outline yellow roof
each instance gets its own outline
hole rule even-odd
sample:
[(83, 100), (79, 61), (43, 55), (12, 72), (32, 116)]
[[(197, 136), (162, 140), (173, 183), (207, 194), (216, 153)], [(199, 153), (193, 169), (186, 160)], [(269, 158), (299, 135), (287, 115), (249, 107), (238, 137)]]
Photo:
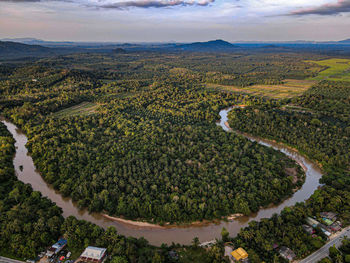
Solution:
[(248, 253), (242, 248), (239, 248), (235, 250), (230, 254), (236, 259), (234, 260), (240, 261), (238, 260), (244, 259), (248, 257)]

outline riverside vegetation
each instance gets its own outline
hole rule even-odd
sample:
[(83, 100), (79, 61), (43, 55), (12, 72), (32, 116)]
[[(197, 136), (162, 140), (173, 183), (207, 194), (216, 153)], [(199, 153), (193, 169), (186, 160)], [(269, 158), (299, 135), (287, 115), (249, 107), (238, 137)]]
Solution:
[[(8, 98), (2, 104), (4, 114), (22, 128), (29, 138), (28, 148), (37, 167), (46, 181), (51, 184), (65, 196), (70, 196), (82, 208), (86, 207), (91, 211), (102, 211), (114, 216), (123, 216), (128, 219), (143, 219), (157, 223), (179, 223), (207, 219), (211, 220), (237, 213), (248, 215), (271, 203), (277, 203), (292, 193), (294, 188), (301, 186), (304, 177), (302, 169), (293, 161), (277, 151), (259, 145), (234, 134), (226, 132), (216, 125), (219, 109), (241, 102), (259, 103), (258, 99), (233, 94), (207, 90), (198, 79), (188, 77), (182, 80), (174, 76), (163, 76), (148, 82), (125, 81), (120, 83), (106, 81), (110, 73), (73, 70), (69, 71), (39, 66), (18, 68), (4, 81), (3, 92)], [(67, 107), (85, 101), (91, 101), (96, 105), (80, 108), (79, 114), (75, 114), (77, 107)], [(31, 76), (21, 85), (16, 84), (18, 74)], [(295, 169), (295, 176), (287, 172), (288, 168)]]
[(216, 246), (208, 252), (196, 244), (185, 247), (173, 245), (169, 247), (164, 245), (160, 248), (150, 246), (146, 240), (142, 238), (138, 239), (119, 235), (114, 227), (110, 227), (106, 230), (89, 222), (78, 220), (73, 216), (63, 219), (62, 210), (53, 203), (47, 197), (42, 197), (40, 192), (33, 191), (30, 185), (18, 181), (11, 161), (15, 152), (14, 140), (4, 124), (0, 122), (0, 245), (0, 255), (18, 259), (35, 258), (38, 253), (57, 241), (60, 236), (67, 238), (69, 250), (73, 252), (72, 257), (76, 257), (83, 251), (86, 246), (91, 245), (106, 247), (113, 263), (136, 262), (150, 262), (154, 263), (163, 262), (173, 262), (168, 252), (174, 249), (181, 257), (179, 262), (222, 262), (222, 248)]
[[(22, 128), (29, 138), (28, 148), (42, 176), (65, 196), (71, 196), (82, 207), (88, 207), (90, 211), (106, 211), (110, 214), (160, 223), (170, 222), (175, 223), (206, 219), (214, 219), (234, 213), (249, 214), (272, 202), (277, 203), (292, 193), (294, 188), (302, 185), (303, 173), (299, 166), (282, 154), (247, 140), (233, 133), (226, 133), (216, 126), (219, 109), (239, 103), (251, 105), (245, 109), (232, 111), (229, 122), (232, 128), (281, 141), (293, 146), (323, 164), (327, 174), (324, 187), (316, 192), (307, 202), (285, 210), (278, 216), (252, 223), (235, 238), (230, 240), (236, 245), (247, 248), (252, 262), (284, 262), (271, 247), (276, 242), (291, 247), (300, 258), (324, 244), (323, 238), (313, 238), (302, 231), (301, 225), (306, 215), (314, 215), (325, 209), (338, 212), (346, 223), (349, 218), (349, 192), (341, 188), (348, 180), (346, 176), (348, 155), (340, 155), (349, 146), (347, 131), (348, 97), (334, 98), (330, 96), (337, 85), (343, 85), (339, 91), (348, 94), (348, 85), (328, 82), (308, 91), (301, 97), (279, 101), (247, 96), (244, 91), (240, 93), (208, 89), (204, 83), (242, 86), (262, 84), (282, 84), (285, 78), (313, 78), (322, 67), (305, 63), (305, 55), (221, 55), (175, 54), (163, 55), (153, 54), (106, 56), (89, 54), (65, 56), (26, 64), (1, 66), (1, 113)], [(45, 242), (65, 233), (80, 249), (86, 244), (108, 245), (112, 254), (132, 262), (161, 262), (167, 259), (166, 249), (159, 250), (149, 246), (145, 240), (120, 237), (113, 229), (104, 230), (89, 223), (72, 218), (62, 219), (60, 209), (54, 208), (61, 227), (56, 229), (46, 226), (47, 238), (40, 243), (34, 242), (30, 253), (13, 248), (10, 253), (22, 257), (34, 255)], [(222, 262), (222, 249), (218, 246), (206, 253), (195, 246), (186, 249), (183, 259), (205, 262)], [(20, 238), (28, 232), (8, 226), (17, 221), (6, 222), (7, 212), (0, 225), (5, 228), (4, 248), (12, 247), (11, 238)], [(295, 121), (295, 128), (283, 119), (289, 114), (320, 114), (325, 117), (305, 119), (304, 126)], [(277, 110), (281, 111), (281, 117), (285, 125), (281, 128), (275, 119), (262, 122), (257, 116), (262, 112), (268, 117)], [(320, 145), (308, 144), (314, 131), (308, 125), (317, 125), (323, 139)], [(331, 131), (339, 132), (332, 146), (325, 144), (326, 136)], [(300, 142), (288, 140), (297, 126)], [(16, 183), (11, 162), (7, 161), (8, 172)], [(285, 171), (287, 167), (297, 170), (296, 178)], [(37, 200), (46, 200), (46, 207), (56, 207), (38, 194)], [(316, 149), (320, 150), (322, 158), (311, 155)], [(19, 199), (21, 204), (28, 198), (28, 194)], [(13, 192), (11, 202), (18, 205)], [(342, 108), (332, 106), (331, 102), (339, 104)], [(10, 211), (12, 206), (5, 207), (3, 211)], [(261, 122), (265, 130), (256, 127)], [(11, 138), (6, 145), (11, 150)], [(323, 89), (330, 90), (325, 97)], [(307, 107), (307, 98), (313, 102)], [(4, 183), (12, 183), (7, 178)], [(4, 193), (9, 189), (3, 187)]]
[[(247, 228), (242, 230), (235, 240), (237, 244), (248, 247), (252, 247), (265, 259), (275, 260), (276, 255), (272, 247), (273, 244), (283, 244), (293, 249), (299, 258), (305, 256), (322, 245), (324, 241), (320, 238), (314, 238), (304, 232), (301, 226), (307, 216), (314, 216), (319, 218), (319, 213), (323, 211), (332, 211), (338, 213), (343, 220), (343, 224), (348, 225), (350, 221), (350, 190), (349, 186), (350, 156), (350, 82), (344, 82), (322, 81), (309, 90), (302, 96), (277, 102), (265, 103), (231, 111), (229, 115), (229, 123), (232, 128), (266, 138), (274, 139), (294, 147), (319, 163), (322, 167), (325, 173), (321, 180), (325, 185), (314, 193), (308, 201), (286, 209), (280, 215), (276, 215), (270, 219), (263, 220), (258, 223), (254, 222)], [(254, 262), (260, 262), (258, 258)]]

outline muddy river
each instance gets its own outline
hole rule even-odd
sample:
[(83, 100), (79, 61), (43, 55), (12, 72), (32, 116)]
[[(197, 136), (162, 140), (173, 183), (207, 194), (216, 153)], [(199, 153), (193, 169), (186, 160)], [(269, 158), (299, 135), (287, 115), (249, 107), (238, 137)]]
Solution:
[[(164, 243), (172, 244), (170, 243), (190, 244), (194, 237), (198, 237), (201, 242), (212, 240), (219, 237), (223, 226), (229, 231), (231, 236), (235, 235), (239, 232), (240, 228), (247, 226), (248, 222), (252, 220), (257, 220), (270, 217), (275, 213), (279, 213), (283, 208), (308, 199), (319, 186), (319, 180), (322, 175), (321, 171), (316, 164), (287, 147), (268, 140), (262, 139), (247, 135), (242, 135), (247, 138), (265, 146), (271, 147), (282, 152), (302, 165), (306, 171), (306, 177), (304, 185), (289, 198), (278, 205), (259, 210), (259, 212), (248, 217), (241, 217), (235, 220), (228, 222), (223, 221), (204, 225), (196, 226), (156, 228), (152, 227), (143, 227), (127, 224), (129, 223), (118, 222), (108, 219), (97, 213), (90, 214), (85, 210), (81, 210), (72, 202), (70, 198), (64, 198), (41, 178), (41, 176), (35, 167), (32, 159), (25, 146), (27, 142), (27, 137), (12, 123), (2, 119), (3, 122), (11, 133), (16, 141), (16, 153), (13, 161), (18, 179), (25, 183), (30, 183), (34, 190), (39, 191), (54, 202), (63, 209), (63, 216), (67, 217), (72, 215), (79, 219), (84, 219), (105, 228), (109, 226), (114, 226), (120, 234), (128, 236), (139, 237), (145, 237), (152, 245), (160, 245)], [(226, 131), (231, 132), (226, 125), (228, 113), (233, 107), (220, 111), (221, 120), (217, 123)], [(23, 169), (19, 169), (22, 164)]]

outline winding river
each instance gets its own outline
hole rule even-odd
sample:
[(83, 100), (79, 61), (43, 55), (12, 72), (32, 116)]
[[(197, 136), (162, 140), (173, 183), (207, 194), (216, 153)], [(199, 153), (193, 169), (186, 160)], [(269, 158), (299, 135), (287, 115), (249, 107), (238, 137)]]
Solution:
[[(321, 171), (318, 166), (311, 161), (289, 148), (280, 144), (267, 140), (258, 138), (244, 134), (245, 137), (260, 144), (273, 148), (282, 152), (302, 165), (306, 172), (306, 177), (304, 185), (289, 198), (285, 200), (277, 206), (273, 206), (259, 210), (259, 212), (248, 217), (241, 217), (230, 222), (222, 221), (218, 223), (212, 223), (193, 226), (182, 226), (158, 228), (134, 226), (127, 223), (119, 222), (106, 218), (100, 214), (96, 213), (89, 214), (86, 210), (79, 210), (75, 203), (69, 198), (64, 198), (48, 184), (44, 181), (34, 165), (33, 161), (26, 148), (27, 138), (15, 125), (8, 121), (1, 119), (15, 139), (16, 153), (13, 162), (18, 179), (25, 183), (30, 183), (34, 190), (39, 191), (54, 202), (63, 209), (63, 216), (67, 217), (72, 215), (79, 219), (84, 219), (105, 228), (109, 226), (114, 226), (120, 234), (127, 236), (140, 237), (145, 237), (152, 245), (160, 245), (163, 243), (172, 244), (170, 243), (190, 244), (194, 237), (198, 237), (201, 242), (209, 241), (219, 237), (223, 226), (229, 231), (231, 236), (235, 236), (239, 232), (240, 228), (247, 226), (249, 221), (254, 220), (258, 221), (262, 218), (266, 218), (270, 217), (275, 213), (279, 213), (284, 207), (293, 205), (298, 202), (301, 202), (309, 198), (314, 191), (320, 186), (319, 181), (322, 175)], [(228, 112), (234, 107), (220, 111), (221, 120), (217, 123), (226, 131), (231, 131), (226, 125)], [(19, 168), (23, 165), (23, 169)]]

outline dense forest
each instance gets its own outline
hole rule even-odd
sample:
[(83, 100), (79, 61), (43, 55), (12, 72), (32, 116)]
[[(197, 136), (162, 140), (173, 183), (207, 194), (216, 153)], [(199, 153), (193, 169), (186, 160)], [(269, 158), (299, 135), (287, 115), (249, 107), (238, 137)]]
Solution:
[[(0, 113), (24, 130), (29, 139), (27, 146), (42, 177), (64, 196), (69, 196), (83, 208), (133, 219), (140, 219), (162, 224), (168, 222), (176, 223), (219, 218), (235, 213), (251, 214), (263, 206), (279, 202), (293, 193), (293, 189), (302, 185), (305, 176), (298, 165), (281, 153), (249, 141), (238, 134), (224, 132), (216, 123), (220, 109), (236, 104), (247, 104), (245, 108), (231, 111), (229, 123), (233, 129), (280, 141), (293, 147), (320, 164), (325, 173), (322, 182), (324, 186), (316, 191), (309, 200), (284, 209), (281, 214), (256, 222), (252, 222), (233, 239), (224, 231), (223, 239), (246, 249), (252, 262), (284, 262), (274, 247), (289, 246), (300, 259), (322, 246), (327, 240), (320, 230), (315, 237), (307, 234), (302, 227), (308, 215), (319, 219), (322, 211), (336, 211), (344, 226), (350, 223), (349, 162), (349, 113), (349, 83), (321, 81), (299, 97), (277, 100), (251, 96), (241, 93), (208, 89), (205, 84), (212, 83), (239, 86), (282, 84), (286, 78), (302, 79), (315, 77), (324, 67), (303, 62), (307, 59), (320, 59), (319, 55), (295, 54), (202, 54), (190, 53), (164, 54), (148, 52), (113, 55), (79, 54), (47, 58), (34, 62), (0, 65)], [(193, 246), (184, 247), (176, 246), (153, 248), (143, 239), (128, 238), (118, 235), (114, 228), (104, 229), (72, 217), (64, 219), (60, 208), (16, 179), (11, 161), (14, 151), (13, 140), (2, 124), (1, 140), (0, 215), (0, 254), (24, 258), (33, 257), (49, 243), (54, 242), (60, 236), (66, 237), (70, 248), (78, 253), (87, 245), (106, 246), (114, 262), (171, 262), (168, 252), (175, 249), (180, 256), (179, 262), (223, 262), (223, 242), (207, 250), (198, 247), (198, 240), (194, 239)], [(287, 172), (291, 167), (297, 171), (297, 180)]]
[(296, 147), (302, 152), (306, 153), (310, 158), (318, 161), (326, 171), (329, 171), (326, 176), (322, 178), (323, 182), (331, 185), (336, 188), (349, 190), (349, 179), (348, 175), (350, 166), (350, 91), (348, 82), (335, 82), (323, 81), (306, 92), (303, 96), (295, 98), (285, 102), (281, 102), (274, 104), (267, 104), (235, 110), (230, 113), (230, 124), (234, 128), (266, 138), (272, 138), (285, 143)]
[(18, 181), (15, 175), (12, 160), (15, 151), (13, 138), (2, 123), (0, 123), (0, 143), (1, 147), (0, 156), (0, 241), (0, 250), (2, 254), (13, 254), (21, 257), (34, 256), (40, 248), (44, 247), (49, 243), (56, 239), (60, 232), (60, 225), (63, 223), (62, 210), (46, 198), (42, 198), (40, 192), (33, 192), (30, 186)]
[(309, 90), (302, 96), (282, 101), (262, 104), (231, 111), (229, 115), (229, 123), (232, 128), (266, 138), (275, 139), (296, 148), (301, 152), (318, 162), (322, 167), (325, 173), (321, 180), (325, 185), (314, 193), (306, 202), (286, 209), (279, 215), (275, 215), (270, 219), (263, 220), (258, 223), (252, 222), (247, 229), (242, 229), (240, 233), (233, 241), (248, 248), (253, 248), (252, 255), (257, 252), (258, 256), (251, 262), (260, 262), (259, 256), (265, 259), (275, 260), (276, 254), (272, 247), (273, 244), (282, 244), (292, 248), (298, 257), (303, 257), (322, 245), (324, 238), (313, 238), (304, 231), (301, 227), (307, 216), (320, 217), (319, 213), (323, 211), (332, 211), (339, 214), (344, 225), (348, 225), (350, 221), (350, 190), (349, 186), (350, 150), (349, 100), (350, 96), (350, 83), (323, 81)]
[(14, 173), (12, 159), (15, 152), (14, 141), (4, 124), (0, 121), (0, 255), (18, 259), (35, 258), (39, 252), (43, 251), (50, 245), (56, 242), (58, 238), (62, 236), (67, 239), (69, 249), (76, 257), (84, 250), (86, 246), (93, 245), (107, 248), (109, 259), (113, 263), (138, 262), (148, 262), (152, 263), (169, 262), (173, 260), (169, 255), (169, 251), (176, 251), (181, 257), (176, 262), (221, 262), (225, 262), (222, 256), (222, 249), (218, 245), (209, 251), (195, 245), (186, 247), (177, 246), (173, 245), (169, 247), (165, 245), (160, 248), (151, 247), (146, 240), (142, 238), (138, 239), (130, 237), (127, 238), (118, 234), (115, 228), (111, 227), (105, 230), (91, 223), (71, 217), (64, 219), (62, 215), (62, 210), (49, 200), (38, 192), (32, 190), (31, 186), (18, 181)]
[[(259, 103), (263, 100), (242, 95), (208, 90), (198, 79), (187, 77), (182, 80), (175, 76), (158, 77), (152, 81), (106, 81), (110, 76), (99, 71), (66, 70), (39, 65), (15, 69), (3, 82), (2, 89), (5, 99), (1, 104), (5, 115), (25, 130), (29, 139), (28, 148), (37, 167), (46, 181), (51, 184), (65, 196), (70, 196), (82, 207), (88, 207), (90, 211), (105, 211), (109, 214), (134, 219), (144, 219), (159, 223), (188, 222), (205, 219), (214, 219), (236, 213), (250, 214), (271, 203), (277, 203), (293, 193), (293, 189), (302, 185), (304, 175), (302, 170), (296, 163), (277, 151), (258, 145), (232, 133), (226, 133), (216, 123), (220, 109), (237, 103)], [(67, 111), (64, 115), (60, 110), (87, 101), (97, 106), (74, 115)], [(289, 174), (286, 168), (296, 167), (297, 179)]]

